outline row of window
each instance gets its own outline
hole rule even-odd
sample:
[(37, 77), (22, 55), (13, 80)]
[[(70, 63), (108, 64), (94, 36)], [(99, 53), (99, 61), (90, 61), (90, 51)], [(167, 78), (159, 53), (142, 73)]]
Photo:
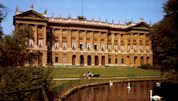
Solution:
[[(43, 42), (42, 39), (39, 39), (37, 42), (38, 47), (42, 47), (43, 46)], [(33, 39), (29, 39), (29, 47), (33, 47), (33, 46), (34, 42), (33, 44)]]
[[(128, 50), (125, 50), (125, 48), (122, 44), (120, 48), (122, 50), (120, 51), (130, 51), (131, 47), (132, 46), (128, 46), (127, 49)], [(40, 48), (41, 47), (43, 46), (42, 41), (42, 39), (39, 39), (37, 44)], [(33, 40), (31, 39), (29, 39), (29, 46), (32, 47), (33, 47)], [(58, 43), (59, 42), (54, 42), (54, 46), (56, 50), (57, 49), (59, 48)], [(75, 50), (76, 48), (76, 43), (74, 42), (72, 42), (72, 49)], [(86, 46), (87, 50), (90, 50), (91, 48), (90, 43), (87, 43)], [(67, 47), (66, 48), (66, 44), (64, 41), (62, 44), (62, 48), (65, 50)], [(82, 50), (83, 50), (83, 45), (81, 42), (79, 45), (79, 49)], [(95, 42), (94, 45), (94, 50), (98, 50), (98, 46)], [(139, 47), (140, 51), (144, 51), (143, 48), (145, 46), (140, 45)], [(104, 51), (105, 49), (105, 48), (104, 44), (101, 44), (101, 50)], [(118, 50), (118, 47), (119, 46), (115, 45), (114, 48), (114, 49), (117, 53)], [(136, 51), (137, 51), (137, 45), (133, 45), (133, 50)], [(109, 44), (108, 47), (108, 51), (111, 51), (111, 44)], [(149, 46), (147, 46), (145, 47), (148, 52), (149, 50)], [(50, 43), (49, 44), (50, 46)]]
[[(142, 53), (144, 51), (143, 47), (144, 49), (144, 46), (141, 46), (137, 47), (137, 45), (135, 45), (132, 47), (135, 52), (139, 50), (139, 48)], [(131, 46), (127, 46), (127, 50), (124, 48), (126, 47), (122, 45), (120, 48), (122, 52), (127, 51), (130, 51), (131, 50)], [(91, 48), (90, 43), (87, 43), (86, 46), (87, 50), (90, 50)], [(79, 49), (81, 50), (85, 49), (83, 47), (83, 45), (81, 42), (79, 45)], [(117, 52), (119, 50), (117, 45), (114, 46), (114, 51)], [(76, 48), (76, 44), (74, 43), (72, 43), (72, 49), (75, 50)], [(98, 50), (98, 45), (96, 44), (94, 44), (94, 49), (95, 51)], [(104, 51), (105, 51), (105, 49), (104, 44), (101, 44), (101, 50)], [(66, 47), (66, 43), (63, 43), (62, 46), (62, 47), (65, 51)], [(147, 46), (145, 47), (146, 51), (149, 51), (149, 49), (150, 51), (149, 46)], [(54, 46), (57, 50), (58, 48), (58, 44), (55, 43)], [(108, 51), (111, 51), (111, 45), (108, 45)]]
[[(118, 36), (119, 34), (122, 36), (120, 37), (128, 36), (128, 34), (116, 33), (111, 33), (103, 32), (99, 33), (101, 32), (96, 31), (92, 32), (94, 31), (85, 31), (83, 30), (79, 31), (75, 30), (77, 31), (74, 30), (72, 31), (71, 32), (72, 36), (75, 36), (78, 32), (79, 36), (81, 34), (87, 34), (88, 35), (94, 33), (92, 34), (96, 35), (100, 33), (101, 35), (105, 35), (108, 34), (106, 35), (111, 36), (111, 34), (115, 35), (113, 36)], [(133, 33), (133, 36), (136, 37), (138, 36), (143, 37), (144, 35), (144, 33)], [(68, 33), (67, 29), (63, 29), (62, 32), (63, 35)], [(57, 34), (60, 33), (60, 30), (57, 30), (53, 33)], [(146, 34), (146, 36), (149, 36), (149, 34)]]

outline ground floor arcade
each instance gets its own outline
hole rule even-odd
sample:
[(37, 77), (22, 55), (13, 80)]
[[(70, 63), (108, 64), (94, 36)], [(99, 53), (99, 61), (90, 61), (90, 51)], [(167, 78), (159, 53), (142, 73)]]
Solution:
[(53, 52), (52, 55), (52, 64), (56, 66), (61, 66), (59, 65), (66, 66), (138, 66), (146, 64), (148, 64), (152, 65), (153, 63), (152, 58), (152, 54), (127, 54), (109, 53), (98, 53), (92, 52), (94, 53), (82, 52)]

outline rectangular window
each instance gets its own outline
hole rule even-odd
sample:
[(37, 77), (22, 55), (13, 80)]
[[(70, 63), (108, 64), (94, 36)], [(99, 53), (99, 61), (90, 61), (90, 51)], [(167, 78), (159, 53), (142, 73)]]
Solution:
[(135, 45), (133, 45), (133, 49), (135, 53), (137, 50), (137, 46)]
[(139, 39), (140, 46), (141, 45), (143, 45), (143, 39)]
[(29, 47), (33, 47), (33, 39), (29, 39)]
[(72, 49), (75, 50), (76, 49), (76, 45), (75, 42), (72, 42)]
[(63, 42), (62, 45), (63, 50), (66, 50), (66, 42)]
[(100, 34), (104, 36), (106, 34), (104, 32), (100, 32), (102, 33)]
[(118, 50), (118, 49), (117, 45), (114, 46), (115, 52), (119, 51)]
[(149, 46), (147, 44), (146, 49), (146, 51), (149, 52)]
[(84, 49), (83, 48), (83, 44), (81, 42), (79, 46), (80, 50)]
[(137, 39), (135, 38), (133, 38), (133, 44), (136, 45), (137, 43)]
[(143, 52), (143, 46), (141, 44), (139, 47), (141, 52)]
[(87, 43), (87, 50), (90, 50), (90, 45), (91, 44)]
[(39, 39), (38, 42), (38, 47), (42, 47), (42, 39)]
[(128, 38), (127, 41), (128, 41), (128, 45), (130, 45), (130, 38)]
[(124, 46), (125, 45), (121, 45), (121, 51), (124, 52), (125, 51)]
[(58, 57), (55, 57), (55, 61), (57, 64), (58, 60)]
[(108, 45), (108, 51), (111, 51), (111, 45)]
[(101, 50), (104, 51), (104, 44), (101, 44)]
[(58, 41), (54, 42), (54, 45), (55, 49), (58, 49), (58, 42), (56, 42)]
[(130, 49), (130, 45), (128, 45), (128, 48), (127, 50), (129, 53)]

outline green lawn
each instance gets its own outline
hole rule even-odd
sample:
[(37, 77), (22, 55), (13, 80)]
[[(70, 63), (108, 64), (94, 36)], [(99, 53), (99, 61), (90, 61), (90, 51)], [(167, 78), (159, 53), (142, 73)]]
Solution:
[[(54, 86), (52, 87), (54, 92), (60, 93), (69, 89), (80, 85), (84, 85), (92, 83), (101, 82), (105, 82), (110, 80), (115, 81), (116, 79), (116, 81), (120, 78), (111, 78), (113, 77), (127, 77), (131, 78), (143, 76), (161, 76), (161, 72), (157, 70), (152, 70), (136, 68), (128, 68), (130, 67), (124, 68), (113, 68), (109, 67), (105, 68), (80, 68), (74, 67), (76, 68), (69, 68), (71, 67), (66, 68), (58, 67), (53, 69), (53, 73), (52, 74), (53, 78), (79, 78), (82, 73), (87, 73), (89, 71), (93, 73), (94, 74), (100, 74), (100, 78), (105, 78), (103, 79), (99, 79), (95, 78), (89, 79), (69, 80), (53, 80)], [(125, 78), (121, 78), (123, 79)]]
[(113, 77), (130, 77), (135, 76), (133, 77), (138, 76), (160, 76), (161, 74), (161, 72), (157, 70), (139, 69), (141, 68), (108, 68), (110, 67), (104, 68), (79, 68), (75, 67), (77, 68), (54, 68), (53, 71), (53, 78), (76, 78), (81, 77), (79, 76), (83, 73), (87, 73), (88, 71), (93, 73), (94, 74), (100, 74), (100, 77), (106, 77), (104, 78)]

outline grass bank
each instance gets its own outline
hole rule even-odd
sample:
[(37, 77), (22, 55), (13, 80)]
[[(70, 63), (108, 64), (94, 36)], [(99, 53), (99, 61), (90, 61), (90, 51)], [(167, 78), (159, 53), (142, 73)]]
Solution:
[[(64, 80), (54, 80), (53, 82), (54, 84), (53, 91), (59, 94), (62, 92), (63, 92), (77, 86), (89, 84), (98, 82), (96, 83), (108, 82), (110, 80), (115, 81), (123, 79), (123, 80), (127, 79), (143, 77), (150, 77), (161, 76), (161, 72), (157, 70), (142, 69), (138, 68), (128, 68), (130, 67), (124, 68), (81, 68), (65, 68), (57, 67), (59, 68), (54, 68), (52, 74), (53, 78), (63, 78)], [(69, 80), (65, 80), (66, 77), (67, 78), (80, 78), (80, 75), (83, 73), (87, 73), (88, 71), (93, 73), (94, 74), (100, 74), (100, 77), (94, 77), (91, 79), (87, 79)], [(118, 77), (127, 77), (125, 78), (116, 78)]]
[(161, 72), (157, 70), (142, 69), (138, 68), (54, 68), (53, 71), (52, 76), (53, 74), (53, 78), (79, 78), (82, 73), (91, 72), (94, 74), (100, 74), (100, 77), (106, 78), (113, 77), (129, 77), (146, 76), (160, 76), (161, 74)]

